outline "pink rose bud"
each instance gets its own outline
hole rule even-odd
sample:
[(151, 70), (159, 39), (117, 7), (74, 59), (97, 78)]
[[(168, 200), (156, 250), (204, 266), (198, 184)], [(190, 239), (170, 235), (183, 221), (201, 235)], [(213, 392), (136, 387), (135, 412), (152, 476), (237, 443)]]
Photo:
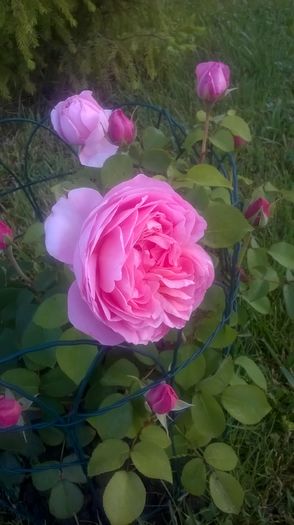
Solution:
[(0, 428), (6, 428), (17, 424), (21, 415), (22, 409), (20, 403), (14, 399), (7, 398), (3, 396), (0, 399)]
[(235, 136), (233, 137), (234, 141), (234, 144), (236, 149), (239, 149), (247, 145), (247, 141), (242, 138), (239, 136)]
[(3, 250), (7, 248), (9, 239), (12, 239), (13, 237), (13, 233), (12, 229), (5, 223), (6, 222), (0, 221), (0, 250)]
[(195, 71), (197, 83), (197, 94), (199, 98), (207, 102), (215, 102), (225, 94), (230, 84), (230, 67), (221, 62), (215, 62), (211, 61), (198, 64)]
[(85, 90), (79, 94), (70, 97), (65, 100), (58, 103), (51, 112), (51, 120), (54, 130), (62, 139), (70, 144), (80, 146), (79, 157), (81, 164), (93, 167), (101, 167), (107, 158), (115, 154), (118, 148), (110, 143), (106, 137), (109, 125), (109, 118), (111, 111), (105, 109), (99, 105), (93, 97), (91, 91)]
[(126, 144), (131, 144), (135, 140), (136, 136), (136, 126), (133, 120), (128, 118), (125, 114), (121, 109), (115, 109), (112, 113), (109, 119), (109, 124), (108, 135), (112, 143), (119, 145)]
[(156, 386), (147, 392), (145, 396), (148, 404), (153, 412), (157, 414), (166, 414), (175, 409), (178, 399), (179, 399), (174, 389), (168, 384), (163, 383)]
[(244, 212), (245, 218), (249, 221), (251, 225), (255, 226), (264, 227), (268, 222), (270, 215), (270, 202), (266, 199), (261, 197), (255, 200), (248, 205)]

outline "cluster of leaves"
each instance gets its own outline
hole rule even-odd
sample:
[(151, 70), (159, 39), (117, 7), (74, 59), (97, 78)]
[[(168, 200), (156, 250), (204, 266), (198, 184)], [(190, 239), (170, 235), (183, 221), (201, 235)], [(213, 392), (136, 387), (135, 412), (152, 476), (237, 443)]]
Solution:
[[(50, 512), (59, 520), (74, 516), (81, 510), (85, 502), (87, 475), (103, 488), (102, 504), (107, 517), (112, 525), (126, 525), (141, 516), (155, 483), (156, 491), (167, 496), (166, 485), (179, 475), (184, 499), (190, 495), (200, 498), (209, 492), (215, 506), (225, 513), (238, 514), (244, 500), (244, 492), (238, 480), (238, 472), (231, 474), (239, 462), (236, 453), (225, 441), (227, 424), (232, 420), (241, 425), (256, 425), (270, 410), (266, 392), (266, 380), (260, 368), (247, 355), (223, 357), (223, 352), (236, 340), (241, 329), (241, 320), (234, 312), (210, 343), (210, 347), (175, 376), (175, 387), (180, 397), (192, 406), (172, 421), (169, 435), (158, 425), (155, 415), (148, 412), (143, 397), (128, 402), (126, 396), (138, 390), (139, 385), (162, 376), (162, 370), (169, 371), (173, 357), (174, 333), (157, 345), (129, 350), (122, 348), (109, 349), (94, 369), (85, 388), (78, 391), (87, 372), (98, 356), (99, 348), (87, 343), (87, 338), (69, 325), (66, 307), (66, 292), (72, 277), (61, 265), (53, 266), (44, 253), (42, 224), (35, 223), (26, 232), (21, 241), (21, 261), (28, 271), (32, 280), (31, 288), (25, 287), (18, 281), (13, 269), (1, 262), (0, 319), (0, 358), (8, 358), (1, 367), (1, 381), (13, 389), (13, 384), (34, 401), (24, 415), (25, 423), (42, 422), (40, 429), (17, 432), (0, 432), (1, 465), (9, 469), (19, 469), (20, 473), (1, 476), (1, 483), (16, 485), (25, 477), (20, 468), (31, 466), (37, 470), (32, 474), (32, 483), (37, 490), (48, 495)], [(82, 176), (83, 184), (106, 189), (140, 171), (167, 180), (205, 215), (208, 225), (203, 243), (212, 253), (216, 269), (216, 282), (208, 292), (203, 303), (184, 331), (185, 340), (178, 353), (177, 366), (189, 359), (211, 335), (223, 317), (226, 306), (225, 290), (229, 276), (222, 262), (223, 248), (230, 252), (235, 243), (251, 236), (247, 259), (257, 289), (261, 279), (272, 283), (275, 270), (267, 265), (266, 256), (253, 237), (253, 229), (239, 209), (231, 205), (230, 194), (232, 187), (231, 172), (227, 178), (215, 167), (207, 163), (195, 164), (198, 151), (198, 134), (202, 132), (203, 114), (198, 115), (198, 123), (185, 140), (182, 156), (175, 160), (173, 143), (162, 131), (150, 126), (144, 129), (135, 143), (107, 160), (101, 169), (82, 168), (77, 176), (53, 186), (52, 191), (56, 197), (66, 189), (77, 186)], [(213, 120), (210, 140), (220, 155), (233, 146), (228, 133), (250, 140), (250, 132), (245, 122), (231, 112)], [(269, 250), (270, 257), (289, 268), (294, 264), (292, 253), (273, 246)], [(58, 341), (55, 347), (24, 353), (20, 361), (13, 358), (14, 351), (39, 345), (53, 340)], [(79, 423), (73, 432), (58, 423), (79, 410)], [(242, 299), (254, 307), (261, 296), (252, 298), (247, 288), (242, 291)], [(75, 455), (78, 442), (86, 464)], [(272, 192), (285, 193), (271, 187)], [(245, 247), (240, 256), (244, 259)]]
[(116, 79), (134, 90), (138, 87), (139, 78), (156, 79), (159, 70), (163, 79), (165, 70), (184, 53), (194, 52), (201, 30), (195, 22), (195, 17), (177, 6), (177, 2), (171, 2), (152, 0), (152, 7), (141, 0), (135, 4), (127, 0), (84, 0), (80, 2), (76, 0), (37, 0), (33, 2), (29, 0), (10, 0), (0, 4), (1, 47), (7, 51), (1, 55), (0, 66), (0, 97), (7, 98), (21, 89), (34, 94), (36, 87), (46, 81), (46, 91), (50, 83), (60, 75), (62, 80), (65, 76), (72, 89), (79, 88), (91, 83), (95, 85), (102, 83), (107, 92)]

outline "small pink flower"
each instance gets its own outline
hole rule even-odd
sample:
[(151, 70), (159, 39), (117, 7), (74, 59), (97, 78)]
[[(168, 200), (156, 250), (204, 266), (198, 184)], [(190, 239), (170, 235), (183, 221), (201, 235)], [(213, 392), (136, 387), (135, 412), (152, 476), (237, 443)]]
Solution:
[(233, 137), (234, 141), (234, 144), (236, 149), (239, 149), (247, 145), (248, 142), (244, 139), (239, 136), (235, 136)]
[(0, 250), (3, 250), (7, 248), (8, 244), (8, 240), (13, 238), (13, 233), (12, 229), (5, 223), (6, 222), (0, 221)]
[(197, 93), (199, 98), (207, 102), (214, 102), (226, 94), (230, 84), (230, 67), (221, 62), (215, 62), (211, 61), (198, 64), (195, 71), (197, 82)]
[(20, 404), (17, 400), (8, 398), (4, 396), (0, 398), (0, 428), (7, 428), (15, 425), (19, 422), (22, 412), (22, 408)]
[(268, 222), (270, 215), (270, 203), (266, 198), (260, 197), (250, 203), (244, 212), (245, 218), (249, 221), (251, 225), (258, 227), (265, 227)]
[(79, 94), (70, 97), (65, 100), (58, 103), (51, 112), (51, 121), (54, 129), (61, 138), (70, 144), (80, 146), (79, 153), (79, 158), (82, 165), (93, 167), (102, 167), (106, 159), (115, 154), (117, 150), (117, 146), (111, 144), (107, 138), (107, 134), (109, 125), (109, 117), (112, 111), (106, 110), (99, 105), (93, 97), (91, 91), (85, 90)]
[(135, 140), (136, 136), (136, 126), (133, 120), (128, 118), (125, 114), (121, 109), (115, 109), (112, 113), (109, 119), (108, 135), (112, 143), (119, 145), (127, 144), (131, 144)]
[(183, 328), (195, 309), (201, 304), (208, 288), (212, 285), (214, 278), (214, 268), (210, 256), (198, 242), (204, 235), (207, 224), (203, 217), (166, 182), (140, 174), (135, 177), (117, 185), (102, 197), (96, 190), (89, 188), (74, 189), (57, 201), (45, 223), (45, 239), (47, 251), (58, 260), (70, 266), (75, 278), (68, 295), (68, 313), (71, 323), (78, 329), (106, 345), (115, 345), (125, 341), (136, 344), (158, 341), (172, 328)]
[(167, 383), (161, 383), (148, 391), (145, 396), (147, 402), (150, 408), (154, 413), (159, 414), (166, 414), (175, 409), (178, 400), (178, 396), (174, 389)]

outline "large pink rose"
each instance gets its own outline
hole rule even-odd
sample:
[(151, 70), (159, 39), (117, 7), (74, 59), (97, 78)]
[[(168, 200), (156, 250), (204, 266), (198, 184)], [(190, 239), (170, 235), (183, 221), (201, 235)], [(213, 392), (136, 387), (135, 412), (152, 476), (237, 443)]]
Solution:
[(61, 138), (70, 144), (80, 146), (79, 153), (79, 158), (82, 165), (93, 167), (102, 167), (106, 159), (115, 154), (118, 148), (109, 141), (106, 135), (108, 130), (111, 111), (103, 109), (92, 96), (92, 92), (88, 90), (84, 90), (80, 94), (69, 97), (65, 100), (58, 103), (51, 112), (51, 121), (55, 131)]
[(63, 197), (53, 206), (51, 215), (45, 221), (46, 246), (49, 254), (72, 267), (75, 278), (68, 295), (68, 307), (69, 319), (74, 326), (103, 344), (112, 345), (125, 341), (136, 344), (144, 344), (161, 339), (170, 328), (182, 328), (203, 299), (214, 278), (214, 271), (211, 259), (204, 249), (196, 243), (204, 234), (206, 223), (193, 207), (174, 191), (169, 184), (141, 174), (116, 186), (103, 197), (97, 191), (87, 188), (76, 189), (69, 192), (67, 198)]

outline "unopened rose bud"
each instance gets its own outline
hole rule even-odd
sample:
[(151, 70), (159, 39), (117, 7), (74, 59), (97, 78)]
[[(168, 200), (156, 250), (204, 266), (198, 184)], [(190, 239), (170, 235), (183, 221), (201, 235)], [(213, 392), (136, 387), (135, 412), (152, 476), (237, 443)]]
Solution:
[(216, 102), (220, 98), (226, 94), (230, 84), (230, 67), (221, 62), (215, 62), (211, 61), (198, 64), (195, 71), (197, 83), (196, 87), (199, 98), (207, 102)]
[(166, 414), (173, 410), (177, 406), (178, 397), (174, 389), (170, 385), (166, 383), (162, 383), (149, 390), (145, 396), (148, 404), (153, 412), (157, 414)]
[(1, 221), (0, 222), (0, 251), (5, 249), (7, 248), (9, 244), (9, 240), (12, 240), (13, 236), (13, 232), (12, 230), (5, 222)]
[(0, 428), (7, 428), (13, 426), (17, 424), (21, 416), (22, 408), (20, 404), (17, 400), (8, 398), (4, 396), (0, 400)]
[(270, 203), (266, 198), (260, 197), (250, 203), (244, 212), (245, 217), (252, 226), (259, 227), (264, 227), (267, 225), (270, 215)]
[(130, 144), (135, 140), (136, 136), (136, 126), (133, 120), (127, 117), (124, 112), (120, 109), (115, 109), (112, 113), (109, 119), (109, 124), (108, 135), (112, 143), (117, 145)]

